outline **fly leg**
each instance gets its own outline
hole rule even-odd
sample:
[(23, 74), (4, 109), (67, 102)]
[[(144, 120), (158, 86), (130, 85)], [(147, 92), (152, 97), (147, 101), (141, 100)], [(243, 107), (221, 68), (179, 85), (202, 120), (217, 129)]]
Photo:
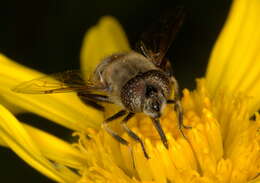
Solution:
[(113, 102), (109, 100), (108, 96), (97, 94), (95, 94), (87, 93), (80, 92), (78, 93), (77, 94), (82, 101), (86, 104), (98, 110), (103, 111), (104, 111), (104, 107), (100, 104), (96, 102), (114, 103)]
[(186, 138), (187, 139), (183, 132), (183, 128), (187, 129), (191, 129), (192, 127), (184, 125), (183, 122), (183, 110), (180, 102), (179, 89), (178, 84), (176, 79), (172, 76), (171, 79), (173, 83), (174, 89), (174, 99), (175, 103), (174, 108), (177, 114), (178, 121), (179, 125), (179, 129), (184, 138)]
[(81, 93), (78, 93), (79, 98), (80, 97), (89, 99), (94, 100), (99, 102), (112, 103), (113, 103), (109, 98), (109, 97), (105, 95), (95, 94), (89, 93), (85, 93), (79, 92)]
[(108, 123), (109, 123), (125, 115), (126, 113), (126, 111), (124, 110), (122, 110), (120, 111), (108, 118), (102, 123), (102, 127), (116, 140), (120, 143), (124, 145), (128, 145), (129, 144), (126, 140), (121, 137), (115, 132), (110, 128), (109, 129)]
[(167, 104), (174, 104), (174, 110), (175, 110), (177, 114), (178, 122), (179, 129), (184, 138), (186, 138), (187, 139), (182, 130), (183, 128), (187, 129), (191, 129), (192, 127), (184, 125), (183, 122), (183, 110), (180, 102), (179, 89), (178, 83), (174, 76), (173, 77), (173, 72), (171, 64), (169, 60), (168, 60), (169, 59), (163, 58), (167, 60), (164, 61), (166, 63), (164, 69), (164, 70), (171, 78), (173, 84), (174, 90), (174, 100), (167, 100)]
[(177, 102), (174, 100), (167, 100), (167, 104), (175, 104)]
[(124, 129), (128, 134), (129, 136), (141, 144), (142, 149), (145, 157), (148, 159), (149, 159), (149, 157), (144, 145), (143, 141), (130, 129), (127, 125), (128, 120), (134, 116), (134, 113), (130, 113), (122, 120), (121, 124)]

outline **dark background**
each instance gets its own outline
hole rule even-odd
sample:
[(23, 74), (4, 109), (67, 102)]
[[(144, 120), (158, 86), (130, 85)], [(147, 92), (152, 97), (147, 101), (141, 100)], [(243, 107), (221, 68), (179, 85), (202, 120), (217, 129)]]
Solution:
[[(195, 83), (194, 79), (204, 75), (210, 51), (225, 20), (230, 6), (230, 1), (226, 0), (198, 0), (194, 1), (184, 0), (173, 1), (139, 0), (127, 0), (123, 1), (115, 0), (98, 0), (94, 1), (82, 0), (44, 0), (40, 1), (28, 0), (29, 1), (10, 0), (1, 3), (0, 14), (0, 51), (9, 57), (27, 66), (41, 71), (45, 73), (52, 73), (66, 70), (79, 68), (79, 53), (83, 36), (86, 30), (97, 22), (100, 17), (104, 15), (113, 15), (121, 22), (126, 32), (131, 43), (135, 42), (138, 36), (146, 26), (153, 22), (166, 9), (182, 5), (186, 8), (187, 14), (185, 22), (168, 54), (169, 58), (173, 61), (175, 75), (180, 84), (181, 88), (195, 88)], [(0, 181), (12, 183), (19, 182), (49, 182), (49, 180), (27, 165), (8, 149), (0, 148), (0, 169), (1, 174)], [(44, 119), (37, 119), (46, 124), (45, 130), (55, 131), (56, 126), (52, 124), (47, 125)], [(20, 117), (25, 120), (31, 118), (25, 115)], [(66, 133), (58, 130), (59, 136)]]

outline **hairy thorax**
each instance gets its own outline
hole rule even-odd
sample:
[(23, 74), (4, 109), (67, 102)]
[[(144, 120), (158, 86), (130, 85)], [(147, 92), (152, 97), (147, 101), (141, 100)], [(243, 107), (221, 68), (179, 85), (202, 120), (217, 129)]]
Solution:
[(131, 52), (129, 53), (125, 53), (113, 55), (103, 60), (98, 66), (95, 72), (95, 75), (98, 80), (108, 88), (108, 95), (113, 102), (133, 112), (142, 112), (143, 108), (143, 103), (146, 93), (147, 87), (152, 86), (157, 92), (161, 92), (166, 98), (170, 92), (170, 81), (162, 70), (155, 66), (152, 62), (142, 55), (135, 52)]
[(121, 90), (124, 85), (131, 79), (138, 75), (138, 74), (146, 72), (150, 70), (155, 70), (157, 69), (152, 62), (151, 62), (145, 57), (135, 52), (129, 52), (131, 53), (126, 53), (116, 54), (109, 57), (105, 59), (100, 63), (96, 69), (95, 73), (95, 77), (105, 85), (108, 86), (108, 92), (111, 99), (117, 104), (122, 105), (120, 97)]

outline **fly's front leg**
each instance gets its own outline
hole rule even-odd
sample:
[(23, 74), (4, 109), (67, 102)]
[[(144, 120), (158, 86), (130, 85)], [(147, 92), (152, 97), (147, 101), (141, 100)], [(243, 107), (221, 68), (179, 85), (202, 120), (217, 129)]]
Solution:
[(177, 115), (179, 126), (180, 131), (184, 138), (186, 138), (186, 137), (183, 132), (182, 129), (183, 128), (187, 129), (191, 129), (192, 127), (184, 125), (183, 122), (183, 110), (181, 105), (179, 93), (179, 89), (178, 84), (176, 79), (172, 76), (171, 79), (173, 83), (174, 91), (174, 104), (175, 102), (174, 108), (177, 114)]
[(124, 110), (122, 110), (118, 112), (112, 116), (108, 118), (102, 123), (102, 127), (116, 140), (120, 143), (124, 145), (128, 145), (129, 144), (126, 140), (121, 137), (108, 126), (108, 122), (109, 123), (121, 117), (126, 115), (127, 112)]
[(137, 136), (127, 125), (128, 120), (134, 116), (134, 113), (129, 113), (123, 120), (121, 123), (121, 124), (124, 129), (128, 134), (129, 136), (141, 144), (142, 149), (145, 157), (148, 159), (149, 159), (149, 157), (144, 145), (143, 141), (140, 139), (141, 138)]

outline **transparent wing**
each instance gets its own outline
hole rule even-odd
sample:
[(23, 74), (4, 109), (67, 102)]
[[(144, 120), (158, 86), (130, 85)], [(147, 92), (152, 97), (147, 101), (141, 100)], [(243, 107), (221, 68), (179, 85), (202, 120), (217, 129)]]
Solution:
[(164, 58), (171, 44), (175, 37), (183, 22), (185, 16), (184, 9), (183, 7), (178, 7), (171, 11), (167, 12), (160, 17), (160, 19), (149, 27), (147, 31), (142, 34), (140, 40), (137, 44), (137, 50), (152, 61), (155, 65), (162, 68), (165, 66), (166, 62)]
[(85, 78), (84, 79), (82, 74), (80, 70), (70, 70), (64, 72), (52, 74), (48, 75), (28, 81), (22, 83), (12, 89), (15, 92), (29, 94), (46, 94), (55, 93), (76, 92), (85, 92), (95, 90), (104, 90), (104, 88), (101, 84), (100, 82), (94, 80), (91, 73), (88, 73), (89, 77)]

